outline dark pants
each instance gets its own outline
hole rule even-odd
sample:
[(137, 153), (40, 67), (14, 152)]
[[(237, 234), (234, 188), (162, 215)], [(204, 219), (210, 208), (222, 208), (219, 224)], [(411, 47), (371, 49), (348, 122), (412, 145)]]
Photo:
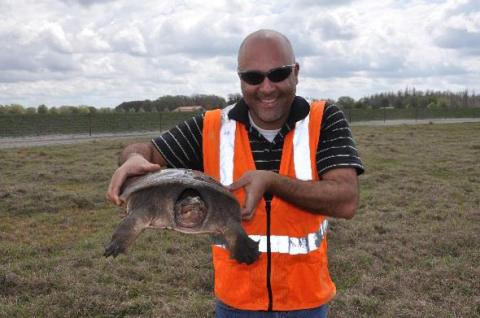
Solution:
[(248, 311), (236, 309), (229, 306), (217, 300), (216, 303), (215, 314), (215, 318), (327, 318), (328, 310), (328, 305), (324, 305), (316, 308), (302, 310), (290, 311), (275, 311), (271, 312), (265, 311)]

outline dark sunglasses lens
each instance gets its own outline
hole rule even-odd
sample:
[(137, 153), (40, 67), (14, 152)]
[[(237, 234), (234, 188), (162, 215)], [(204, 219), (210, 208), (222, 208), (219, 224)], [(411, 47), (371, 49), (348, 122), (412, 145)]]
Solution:
[(268, 75), (269, 80), (273, 82), (280, 82), (284, 80), (291, 74), (292, 68), (290, 67), (284, 67), (270, 72)]
[(249, 72), (241, 73), (240, 76), (241, 79), (245, 82), (251, 85), (257, 85), (264, 81), (265, 76), (261, 73), (259, 72), (251, 71)]

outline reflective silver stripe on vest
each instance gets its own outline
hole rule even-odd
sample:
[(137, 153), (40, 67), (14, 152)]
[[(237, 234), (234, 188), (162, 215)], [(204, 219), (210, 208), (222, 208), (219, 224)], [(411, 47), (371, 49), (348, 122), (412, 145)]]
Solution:
[[(220, 133), (220, 182), (224, 185), (230, 185), (233, 181), (234, 148), (235, 142), (236, 121), (232, 120), (228, 118), (228, 112), (232, 109), (234, 105), (231, 105), (222, 110), (222, 115)], [(307, 117), (302, 120), (297, 122), (293, 131), (293, 150), (295, 174), (297, 179), (306, 180), (312, 180), (313, 178), (311, 166), (309, 134), (309, 126), (310, 112)]]
[(302, 120), (297, 122), (295, 126), (293, 140), (293, 151), (295, 174), (297, 179), (304, 180), (312, 180), (312, 173), (310, 155), (310, 145), (309, 126), (310, 112), (307, 117)]
[[(321, 246), (323, 239), (327, 232), (328, 228), (328, 220), (324, 220), (317, 232), (311, 233), (304, 237), (295, 237), (272, 235), (270, 237), (271, 253), (280, 253), (293, 255), (306, 254), (317, 249)], [(267, 236), (263, 235), (249, 235), (250, 238), (259, 243), (259, 251), (265, 253), (267, 252)], [(225, 244), (214, 244), (217, 246), (225, 248)]]
[(236, 121), (228, 119), (228, 112), (232, 109), (235, 104), (234, 104), (227, 107), (222, 110), (221, 118), (220, 139), (220, 159), (220, 183), (224, 185), (230, 185), (233, 181), (234, 148), (235, 141)]

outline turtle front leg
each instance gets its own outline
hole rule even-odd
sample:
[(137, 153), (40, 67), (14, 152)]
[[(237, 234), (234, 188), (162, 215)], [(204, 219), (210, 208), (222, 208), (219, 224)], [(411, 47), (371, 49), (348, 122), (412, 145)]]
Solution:
[(119, 254), (122, 253), (126, 254), (128, 248), (135, 240), (142, 231), (150, 225), (151, 219), (144, 216), (142, 217), (135, 213), (129, 213), (127, 217), (123, 220), (117, 228), (112, 237), (111, 241), (105, 248), (104, 256), (107, 257), (111, 256), (115, 257)]

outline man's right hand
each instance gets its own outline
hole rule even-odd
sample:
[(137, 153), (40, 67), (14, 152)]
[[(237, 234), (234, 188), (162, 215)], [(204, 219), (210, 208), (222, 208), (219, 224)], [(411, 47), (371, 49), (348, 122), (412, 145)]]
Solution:
[(140, 154), (132, 153), (128, 158), (114, 173), (107, 191), (106, 198), (110, 201), (119, 206), (125, 203), (123, 199), (119, 195), (120, 190), (123, 184), (128, 177), (144, 175), (144, 174), (161, 170), (161, 165), (152, 163), (147, 160)]

